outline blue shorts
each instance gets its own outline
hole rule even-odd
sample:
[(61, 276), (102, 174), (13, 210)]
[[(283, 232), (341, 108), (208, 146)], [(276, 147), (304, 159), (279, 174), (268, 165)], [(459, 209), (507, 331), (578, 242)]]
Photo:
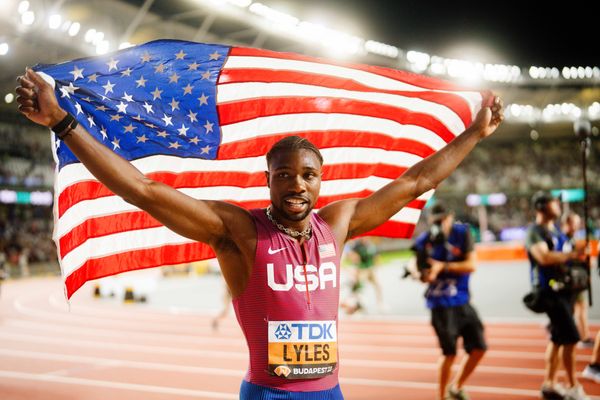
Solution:
[(344, 400), (339, 384), (333, 388), (321, 391), (305, 392), (292, 392), (256, 385), (243, 380), (240, 389), (240, 400)]

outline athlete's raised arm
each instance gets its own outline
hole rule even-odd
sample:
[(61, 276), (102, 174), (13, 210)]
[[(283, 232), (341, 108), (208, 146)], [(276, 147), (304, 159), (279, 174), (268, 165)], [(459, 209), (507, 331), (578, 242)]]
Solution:
[[(128, 202), (146, 211), (166, 226), (183, 236), (209, 244), (215, 248), (222, 238), (230, 237), (228, 230), (235, 220), (236, 231), (241, 232), (246, 223), (248, 232), (254, 232), (251, 217), (246, 210), (224, 202), (196, 200), (164, 184), (149, 179), (130, 163), (101, 144), (80, 125), (62, 139), (62, 140), (95, 177), (113, 192)], [(59, 123), (67, 114), (58, 104), (53, 88), (38, 74), (29, 68), (24, 75), (17, 78), (20, 85), (16, 90), (19, 111), (32, 121), (43, 126), (52, 127)]]
[(409, 168), (403, 175), (366, 198), (339, 201), (323, 208), (319, 214), (334, 228), (339, 238), (347, 239), (366, 232), (384, 223), (403, 208), (407, 204), (422, 194), (434, 188), (452, 173), (480, 140), (492, 134), (503, 120), (501, 99), (495, 97), (492, 107), (483, 107), (480, 111), (471, 125), (462, 133), (442, 149)]

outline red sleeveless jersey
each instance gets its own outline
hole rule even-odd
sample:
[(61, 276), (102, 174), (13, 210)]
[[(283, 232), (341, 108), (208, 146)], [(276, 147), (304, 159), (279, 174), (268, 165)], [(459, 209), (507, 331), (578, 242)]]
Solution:
[(254, 266), (245, 291), (233, 301), (236, 316), (246, 339), (250, 357), (250, 364), (245, 379), (254, 384), (290, 391), (316, 391), (330, 389), (338, 384), (337, 320), (338, 314), (340, 271), (340, 252), (331, 228), (315, 213), (311, 214), (312, 237), (301, 245), (295, 240), (277, 229), (267, 217), (264, 209), (251, 210), (257, 230), (257, 245)]

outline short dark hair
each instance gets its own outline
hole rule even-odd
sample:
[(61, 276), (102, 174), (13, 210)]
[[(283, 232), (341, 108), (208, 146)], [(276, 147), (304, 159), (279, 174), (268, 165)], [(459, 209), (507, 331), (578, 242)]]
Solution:
[(287, 136), (274, 144), (266, 155), (267, 165), (269, 166), (274, 155), (279, 152), (284, 152), (295, 151), (303, 149), (311, 151), (316, 154), (321, 166), (323, 163), (323, 158), (321, 153), (317, 147), (311, 142), (307, 139), (299, 136)]
[(550, 191), (544, 191), (540, 190), (533, 194), (531, 202), (535, 210), (540, 212), (544, 212), (547, 204), (554, 200), (560, 200), (560, 195), (558, 196), (553, 195)]
[(430, 208), (429, 213), (430, 218), (434, 221), (440, 221), (446, 217), (449, 213), (448, 209), (447, 208), (444, 204), (440, 202), (436, 202), (435, 205)]

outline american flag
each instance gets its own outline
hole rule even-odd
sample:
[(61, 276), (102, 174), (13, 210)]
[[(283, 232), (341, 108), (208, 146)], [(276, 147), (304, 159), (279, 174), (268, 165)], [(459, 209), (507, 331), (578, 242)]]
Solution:
[[(100, 57), (80, 59), (56, 65), (34, 68), (53, 78), (59, 103), (100, 142), (132, 163), (150, 178), (166, 183), (195, 198), (225, 200), (246, 208), (265, 207), (270, 202), (263, 172), (266, 168), (265, 154), (276, 141), (290, 134), (306, 137), (321, 149), (325, 160), (321, 193), (316, 208), (341, 199), (367, 196), (402, 174), (407, 168), (443, 147), (468, 126), (485, 99), (484, 93), (458, 87), (450, 83), (406, 72), (364, 65), (350, 65), (295, 54), (172, 40), (159, 40)], [(147, 214), (115, 195), (93, 177), (62, 142), (52, 140), (58, 166), (55, 187), (55, 238), (68, 298), (86, 281), (130, 270), (190, 262), (214, 257), (209, 247), (176, 234)], [(433, 193), (428, 192), (412, 202), (386, 223), (372, 231), (371, 235), (404, 238), (411, 236), (422, 209)]]

